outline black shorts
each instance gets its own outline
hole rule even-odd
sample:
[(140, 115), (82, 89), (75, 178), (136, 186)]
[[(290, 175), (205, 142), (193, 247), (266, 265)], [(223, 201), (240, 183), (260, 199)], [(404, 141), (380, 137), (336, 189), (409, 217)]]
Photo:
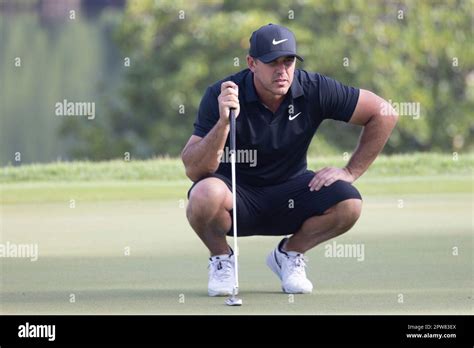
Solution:
[[(291, 235), (298, 231), (304, 221), (313, 216), (321, 215), (328, 209), (340, 202), (349, 199), (362, 199), (357, 189), (349, 183), (344, 181), (337, 181), (327, 187), (323, 187), (318, 191), (310, 191), (308, 185), (315, 173), (309, 170), (305, 173), (280, 184), (261, 187), (251, 186), (237, 182), (237, 236), (266, 235)], [(213, 174), (205, 178), (212, 177), (220, 179), (227, 184), (228, 188), (232, 191), (231, 179), (219, 174)], [(194, 183), (188, 192), (188, 199), (192, 189), (199, 181)], [(231, 236), (233, 232), (231, 228), (227, 235)]]

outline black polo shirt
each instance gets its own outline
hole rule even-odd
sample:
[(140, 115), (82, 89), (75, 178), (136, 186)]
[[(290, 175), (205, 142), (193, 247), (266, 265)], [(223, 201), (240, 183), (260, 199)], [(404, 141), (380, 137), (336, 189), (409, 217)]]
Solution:
[[(219, 119), (218, 97), (220, 93), (222, 82), (231, 80), (239, 86), (240, 113), (236, 121), (236, 135), (237, 157), (241, 162), (236, 164), (237, 182), (257, 186), (264, 186), (280, 183), (303, 173), (307, 170), (306, 154), (311, 141), (323, 119), (331, 119), (348, 122), (352, 115), (359, 97), (359, 89), (346, 86), (335, 80), (320, 74), (308, 72), (295, 68), (294, 79), (288, 93), (276, 112), (272, 112), (260, 102), (253, 83), (253, 74), (249, 69), (245, 69), (208, 87), (201, 101), (194, 127), (194, 136), (205, 137)], [(224, 151), (217, 173), (231, 178), (230, 162), (227, 155), (228, 151)], [(225, 145), (228, 150), (229, 136)]]

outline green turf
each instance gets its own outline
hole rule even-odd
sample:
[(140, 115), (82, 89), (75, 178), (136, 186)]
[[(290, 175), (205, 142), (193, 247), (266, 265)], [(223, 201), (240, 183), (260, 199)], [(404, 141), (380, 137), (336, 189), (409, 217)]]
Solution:
[[(223, 298), (208, 298), (206, 294), (207, 278), (207, 253), (185, 220), (184, 210), (176, 200), (163, 200), (100, 202), (81, 202), (73, 209), (62, 203), (29, 203), (2, 205), (2, 240), (19, 243), (39, 243), (39, 259), (35, 263), (25, 259), (5, 258), (1, 263), (0, 313), (66, 313), (209, 314), (274, 314), (291, 313), (295, 314), (448, 313), (472, 313), (472, 195), (460, 194), (405, 195), (403, 208), (398, 208), (397, 195), (365, 196), (363, 215), (352, 231), (336, 239), (336, 243), (364, 243), (366, 257), (360, 262), (352, 258), (325, 258), (324, 244), (309, 253), (309, 276), (317, 286), (313, 295), (298, 295), (293, 298), (280, 292), (278, 279), (265, 267), (264, 258), (278, 241), (279, 237), (253, 237), (240, 239), (241, 259), (241, 295), (245, 305), (240, 308), (225, 307)], [(76, 303), (69, 303), (70, 294), (74, 294)], [(130, 256), (124, 256), (124, 249), (130, 247)], [(453, 256), (453, 247), (458, 247), (459, 255)], [(399, 294), (403, 294), (403, 303), (398, 302)]]
[[(174, 199), (178, 202), (187, 200), (187, 192), (192, 183), (188, 180), (175, 181), (100, 181), (78, 182), (46, 182), (6, 183), (0, 184), (1, 204), (62, 202), (68, 205), (71, 199), (77, 202), (102, 201)], [(412, 194), (422, 194), (465, 193), (472, 192), (472, 177), (467, 175), (440, 175), (436, 176), (379, 177), (369, 176), (362, 176), (354, 185), (365, 195), (375, 195), (396, 194), (402, 199), (401, 195)]]
[[(264, 257), (278, 243), (279, 237), (253, 237), (240, 239), (241, 258), (240, 263), (241, 295), (245, 305), (240, 308), (225, 307), (223, 298), (208, 298), (207, 293), (207, 252), (188, 224), (185, 217), (186, 192), (191, 183), (185, 178), (179, 160), (171, 159), (150, 161), (59, 164), (3, 168), (0, 182), (0, 243), (39, 243), (39, 259), (35, 263), (26, 259), (0, 258), (0, 314), (38, 314), (73, 313), (120, 314), (365, 314), (472, 314), (472, 249), (473, 213), (472, 155), (461, 156), (455, 162), (447, 155), (419, 155), (381, 157), (365, 176), (354, 183), (364, 198), (363, 214), (354, 228), (348, 233), (334, 240), (338, 243), (359, 243), (365, 246), (365, 260), (326, 257), (324, 244), (308, 253), (310, 259), (308, 273), (315, 284), (315, 294), (290, 297), (280, 291), (278, 279), (265, 267)], [(341, 165), (342, 159), (324, 157), (316, 164), (310, 159), (310, 166)], [(75, 294), (75, 303), (70, 302), (70, 294)], [(125, 248), (130, 248), (130, 256), (124, 255)], [(399, 294), (403, 295), (403, 303), (399, 303)], [(455, 247), (459, 255), (452, 255)]]

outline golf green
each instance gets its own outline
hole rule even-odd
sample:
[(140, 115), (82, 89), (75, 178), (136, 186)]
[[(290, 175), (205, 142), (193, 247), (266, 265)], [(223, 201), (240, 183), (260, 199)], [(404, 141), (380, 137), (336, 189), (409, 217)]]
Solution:
[[(3, 201), (1, 207), (1, 243), (38, 244), (38, 259), (1, 257), (0, 314), (374, 314), (472, 314), (472, 221), (473, 201), (468, 183), (466, 193), (408, 193), (395, 190), (390, 193), (364, 195), (363, 215), (354, 228), (344, 235), (319, 246), (308, 253), (308, 275), (316, 287), (312, 295), (288, 295), (281, 292), (278, 278), (265, 266), (265, 257), (279, 241), (279, 237), (254, 237), (240, 238), (240, 296), (243, 300), (243, 307), (229, 307), (224, 304), (225, 298), (211, 298), (207, 296), (207, 252), (188, 224), (185, 215), (185, 202), (179, 198), (145, 199), (121, 197), (114, 199), (72, 199), (80, 196), (80, 192), (64, 201), (39, 202), (22, 198), (19, 202)], [(340, 255), (328, 252), (351, 245), (363, 247), (363, 255)], [(175, 197), (182, 197), (186, 185), (181, 185)]]

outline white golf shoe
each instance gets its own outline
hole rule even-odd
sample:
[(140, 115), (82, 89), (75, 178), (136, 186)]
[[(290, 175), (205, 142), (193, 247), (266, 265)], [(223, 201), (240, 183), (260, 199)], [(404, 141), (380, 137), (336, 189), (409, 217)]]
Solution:
[(232, 295), (235, 282), (235, 265), (234, 254), (231, 248), (231, 254), (217, 255), (210, 257), (209, 262), (209, 271), (208, 294), (210, 296), (227, 296)]
[(307, 278), (305, 270), (306, 265), (306, 261), (303, 254), (291, 251), (283, 251), (282, 247), (287, 238), (284, 238), (279, 244), (268, 256), (266, 262), (270, 269), (280, 278), (282, 289), (285, 293), (296, 294), (304, 294), (311, 293), (313, 289), (313, 285)]

